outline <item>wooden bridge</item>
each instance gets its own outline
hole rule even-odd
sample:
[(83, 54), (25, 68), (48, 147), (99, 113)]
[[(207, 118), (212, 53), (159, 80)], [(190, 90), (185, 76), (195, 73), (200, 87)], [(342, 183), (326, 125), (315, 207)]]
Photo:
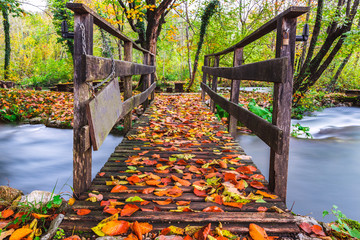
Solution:
[[(71, 3), (66, 6), (75, 12), (74, 135), (74, 194), (78, 199), (67, 214), (61, 226), (69, 233), (79, 231), (86, 232), (90, 237), (95, 235), (91, 229), (104, 219), (110, 217), (130, 222), (146, 222), (152, 225), (152, 231), (146, 235), (153, 239), (160, 231), (164, 234), (190, 235), (195, 239), (205, 239), (209, 228), (215, 231), (213, 235), (219, 239), (228, 239), (230, 235), (221, 236), (224, 229), (241, 237), (248, 236), (250, 222), (265, 228), (268, 235), (293, 238), (299, 230), (294, 219), (285, 206), (287, 177), (293, 69), (296, 32), (296, 18), (310, 10), (304, 7), (292, 7), (277, 16), (235, 45), (221, 52), (205, 56), (203, 71), (202, 94), (163, 95), (154, 96), (155, 56), (136, 44), (83, 4)], [(238, 105), (240, 80), (268, 81), (274, 83), (272, 124), (262, 119)], [(269, 177), (268, 183), (252, 161), (233, 138), (236, 132), (237, 120), (241, 122), (271, 147)], [(123, 118), (127, 134), (92, 182), (91, 180), (91, 150), (97, 150), (117, 120)], [(124, 42), (124, 60), (114, 60), (92, 56), (93, 23)], [(277, 30), (275, 59), (243, 65), (243, 48), (268, 33)], [(230, 101), (217, 94), (217, 77), (232, 79)], [(223, 124), (213, 115), (216, 103), (230, 114), (228, 132)], [(141, 75), (145, 79), (142, 93), (132, 96), (131, 75)], [(92, 95), (92, 81), (105, 78), (113, 71), (112, 79), (96, 96)], [(131, 111), (142, 103), (147, 110), (131, 128)], [(234, 67), (220, 67), (220, 56), (234, 52)], [(132, 49), (141, 51), (144, 57), (143, 64), (132, 62)], [(121, 102), (117, 77), (123, 77), (125, 82), (124, 102)], [(79, 214), (79, 209), (90, 209), (90, 213), (83, 215)], [(210, 109), (200, 100), (211, 99)]]

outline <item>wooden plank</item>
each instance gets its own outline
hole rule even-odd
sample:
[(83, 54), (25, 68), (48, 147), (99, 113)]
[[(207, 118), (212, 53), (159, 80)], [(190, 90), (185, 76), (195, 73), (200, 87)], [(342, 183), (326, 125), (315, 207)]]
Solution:
[(276, 152), (281, 153), (282, 146), (282, 134), (283, 136), (282, 130), (256, 115), (249, 111), (227, 100), (213, 91), (205, 84), (201, 83), (201, 88), (205, 90), (214, 101), (226, 111), (231, 114), (248, 128), (251, 130), (261, 139), (269, 146), (275, 150)]
[(122, 112), (119, 117), (120, 120), (122, 118), (136, 107), (143, 103), (154, 90), (155, 90), (156, 86), (156, 82), (154, 82), (147, 90), (130, 98), (123, 102), (123, 108)]
[(117, 79), (112, 79), (96, 96), (96, 97), (91, 99), (87, 105), (87, 116), (90, 128), (90, 134), (94, 152), (98, 150), (113, 127), (117, 121), (122, 111), (121, 99), (119, 85)]
[(288, 166), (289, 151), (290, 135), (291, 115), (292, 94), (293, 86), (293, 70), (295, 54), (295, 48), (296, 30), (297, 18), (282, 18), (278, 23), (277, 29), (276, 52), (276, 57), (287, 57), (288, 65), (289, 67), (284, 78), (285, 80), (283, 84), (276, 83), (274, 84), (273, 105), (273, 123), (283, 131), (282, 148), (280, 152), (271, 149), (270, 154), (269, 181), (270, 183), (270, 190), (280, 197), (286, 202)]
[[(239, 100), (240, 82), (240, 80), (231, 80), (231, 82), (230, 101), (236, 104), (238, 104)], [(243, 64), (243, 48), (236, 48), (234, 52), (233, 63), (233, 67), (237, 67)], [(234, 137), (236, 136), (237, 132), (237, 120), (233, 115), (229, 115), (229, 122), (228, 127), (230, 134)]]
[(309, 11), (311, 7), (292, 6), (277, 16), (266, 23), (246, 37), (238, 43), (220, 52), (215, 53), (206, 55), (207, 56), (216, 56), (223, 55), (229, 53), (233, 51), (237, 48), (245, 47), (247, 45), (276, 29), (278, 20), (284, 18), (282, 17), (295, 18)]
[(92, 151), (90, 147), (86, 147), (89, 136), (85, 136), (86, 132), (82, 128), (88, 125), (86, 115), (86, 104), (90, 96), (90, 88), (86, 83), (86, 79), (81, 67), (83, 64), (83, 46), (82, 31), (80, 27), (83, 24), (85, 28), (84, 32), (85, 38), (85, 46), (86, 54), (93, 54), (93, 17), (89, 14), (82, 14), (84, 15), (75, 14), (74, 18), (75, 22), (74, 24), (75, 28), (74, 45), (74, 109), (73, 132), (73, 179), (74, 197), (85, 191), (90, 187), (91, 179)]
[[(128, 76), (124, 78), (124, 101), (132, 97), (132, 76)], [(132, 50), (133, 44), (130, 42), (125, 42), (124, 45), (124, 60), (130, 62), (132, 61)], [(132, 115), (130, 111), (128, 114), (124, 116), (124, 133), (126, 133), (131, 129), (132, 125)]]
[(287, 57), (282, 58), (277, 58), (269, 60), (248, 64), (236, 67), (209, 67), (203, 66), (203, 72), (214, 76), (221, 77), (229, 79), (238, 80), (251, 80), (271, 82), (281, 83), (283, 80), (286, 74), (288, 63)]
[[(92, 81), (105, 78), (111, 73), (112, 65), (112, 60), (108, 58), (97, 57), (95, 56), (85, 55), (87, 56), (83, 56), (84, 62), (83, 68), (86, 73), (86, 81)], [(129, 76), (136, 75), (149, 74), (155, 72), (156, 68), (152, 66), (125, 61), (119, 60), (115, 60), (115, 77)]]
[(90, 14), (94, 19), (94, 23), (98, 26), (106, 31), (110, 34), (126, 42), (132, 42), (134, 48), (143, 52), (148, 52), (149, 54), (153, 54), (152, 53), (138, 45), (132, 40), (117, 29), (114, 27), (104, 19), (91, 9), (84, 4), (80, 3), (66, 3), (66, 7), (71, 10), (78, 14)]

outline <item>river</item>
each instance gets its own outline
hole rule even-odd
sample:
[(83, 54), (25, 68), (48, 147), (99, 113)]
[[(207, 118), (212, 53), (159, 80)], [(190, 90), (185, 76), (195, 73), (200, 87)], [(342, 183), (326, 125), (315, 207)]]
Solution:
[[(332, 205), (337, 205), (342, 212), (348, 217), (360, 221), (360, 189), (359, 185), (360, 169), (360, 108), (354, 108), (339, 107), (337, 108), (329, 108), (296, 122), (309, 127), (314, 139), (291, 138), (290, 147), (287, 206), (291, 208), (294, 203), (293, 209), (294, 213), (313, 216), (322, 221), (322, 211), (331, 209)], [(71, 191), (69, 185), (72, 185), (72, 130), (48, 128), (42, 125), (0, 125), (0, 185), (8, 185), (23, 190), (26, 194), (36, 189), (52, 191), (56, 185), (55, 193)], [(269, 147), (255, 136), (249, 135), (238, 135), (237, 139), (248, 155), (252, 156), (254, 161), (264, 175), (268, 178)], [(123, 137), (109, 135), (101, 149), (93, 154), (93, 176), (98, 172), (115, 148), (121, 141)]]
[[(336, 108), (329, 108), (306, 117), (301, 120), (293, 120), (292, 124), (299, 123), (303, 126), (310, 127), (310, 133), (313, 135), (314, 139), (291, 138), (290, 143), (290, 149), (288, 179), (287, 205), (289, 209), (294, 203), (293, 212), (304, 215), (312, 216), (323, 221), (322, 214), (323, 210), (329, 210), (336, 204), (339, 208), (347, 217), (360, 221), (360, 188), (359, 184), (360, 172), (360, 108), (352, 107), (338, 107)], [(264, 175), (268, 179), (269, 159), (269, 147), (258, 138), (252, 135), (238, 135), (237, 140), (244, 149), (247, 154), (252, 156), (255, 163)], [(324, 218), (324, 220), (329, 220), (329, 218)]]

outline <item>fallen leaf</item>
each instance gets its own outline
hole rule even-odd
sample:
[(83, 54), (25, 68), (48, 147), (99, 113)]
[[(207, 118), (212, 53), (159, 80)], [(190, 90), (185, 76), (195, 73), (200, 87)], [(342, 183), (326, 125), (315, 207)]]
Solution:
[(50, 217), (52, 215), (46, 215), (42, 214), (32, 213), (32, 216), (37, 219), (46, 218)]
[(196, 188), (194, 188), (194, 194), (199, 197), (206, 197), (207, 196), (206, 191), (207, 190), (199, 190)]
[(206, 226), (205, 226), (199, 230), (199, 231), (194, 234), (194, 237), (199, 240), (206, 240), (208, 235), (209, 235), (211, 228), (211, 223), (210, 223)]
[(139, 210), (139, 207), (134, 204), (126, 204), (123, 209), (122, 209), (120, 214), (122, 217), (125, 216), (130, 216), (135, 212)]
[(18, 229), (13, 232), (10, 237), (9, 240), (20, 240), (28, 235), (34, 231), (29, 228), (24, 227), (19, 229)]
[(277, 196), (272, 194), (259, 190), (258, 191), (257, 189), (256, 194), (259, 194), (265, 197), (273, 199), (277, 199), (279, 197)]
[(100, 176), (104, 176), (105, 174), (105, 172), (99, 172), (98, 175)]
[(148, 194), (152, 193), (155, 189), (156, 188), (146, 188), (142, 190), (141, 193), (144, 194)]
[(76, 201), (75, 198), (70, 198), (68, 201), (68, 205), (72, 206), (75, 202)]
[(147, 205), (151, 202), (145, 200), (143, 201), (142, 201), (140, 205), (143, 205), (141, 206), (146, 205)]
[(167, 205), (171, 203), (172, 201), (172, 199), (168, 198), (170, 199), (167, 199), (163, 201), (158, 201), (154, 200), (152, 201), (160, 205)]
[(192, 202), (190, 201), (178, 201), (177, 200), (176, 205), (181, 206), (185, 206), (190, 204)]
[(133, 197), (129, 197), (124, 201), (127, 202), (141, 202), (145, 201), (145, 200), (138, 196), (131, 196)]
[(249, 233), (252, 239), (255, 240), (268, 240), (268, 236), (265, 230), (261, 227), (255, 224), (251, 223), (249, 226)]
[(183, 179), (181, 179), (178, 177), (174, 175), (171, 175), (172, 179), (177, 182), (178, 182), (183, 186), (189, 186), (192, 184), (188, 181)]
[(137, 236), (132, 233), (128, 235), (124, 240), (138, 240), (138, 238), (136, 237)]
[(120, 185), (116, 185), (115, 188), (114, 186), (110, 192), (113, 193), (118, 193), (126, 191), (124, 190), (128, 190), (128, 188), (126, 186)]
[(0, 218), (4, 218), (5, 219), (13, 215), (14, 213), (14, 211), (10, 209), (7, 209), (3, 210), (0, 214)]
[(269, 209), (266, 207), (258, 207), (257, 210), (259, 212), (265, 212)]
[(209, 207), (208, 207), (202, 210), (202, 212), (223, 212), (225, 211), (220, 208), (216, 206), (211, 206)]
[(135, 185), (133, 184), (137, 183), (141, 181), (139, 177), (136, 175), (132, 175), (134, 176), (131, 176), (126, 179), (130, 184)]
[(75, 235), (71, 236), (67, 238), (66, 238), (62, 240), (81, 240), (81, 239), (78, 235)]
[(106, 235), (113, 236), (119, 235), (127, 232), (129, 228), (130, 225), (129, 222), (121, 220), (114, 220), (107, 222), (103, 228), (101, 229)]
[(223, 205), (228, 206), (239, 208), (241, 209), (243, 207), (243, 203), (233, 202), (223, 202)]
[(251, 182), (250, 181), (250, 185), (254, 188), (259, 189), (266, 189), (266, 187), (260, 182), (255, 180)]
[(311, 234), (312, 231), (311, 226), (310, 224), (306, 222), (302, 222), (299, 226), (300, 228), (308, 234)]
[(311, 229), (315, 234), (320, 236), (325, 237), (326, 235), (323, 231), (321, 226), (319, 225), (313, 225), (311, 228)]
[(74, 210), (77, 214), (78, 215), (86, 215), (90, 213), (92, 211), (89, 209), (74, 209)]
[(122, 210), (120, 209), (118, 209), (114, 207), (110, 206), (105, 206), (104, 210), (102, 211), (113, 215), (118, 213)]

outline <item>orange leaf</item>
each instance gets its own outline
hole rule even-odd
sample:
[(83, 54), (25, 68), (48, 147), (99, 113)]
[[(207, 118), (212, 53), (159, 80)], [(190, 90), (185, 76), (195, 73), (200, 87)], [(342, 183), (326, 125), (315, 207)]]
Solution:
[(224, 204), (223, 203), (222, 198), (220, 195), (216, 195), (214, 199), (214, 202), (220, 205)]
[(191, 184), (189, 181), (181, 179), (173, 175), (171, 175), (171, 176), (173, 180), (178, 182), (183, 186), (190, 186)]
[(138, 238), (140, 240), (142, 240), (142, 235), (144, 234), (142, 234), (140, 226), (138, 222), (136, 220), (132, 225), (132, 229), (135, 234)]
[(193, 240), (193, 238), (188, 235), (186, 235), (186, 237), (182, 240)]
[(268, 235), (267, 234), (263, 228), (255, 224), (251, 223), (249, 226), (249, 233), (253, 240), (266, 240), (268, 239)]
[(81, 240), (81, 239), (78, 235), (75, 235), (71, 236), (67, 238), (66, 238), (62, 240)]
[(100, 176), (104, 176), (105, 174), (105, 172), (99, 172), (98, 175)]
[[(142, 236), (143, 235), (149, 233), (151, 230), (152, 232), (153, 227), (152, 225), (146, 222), (142, 222), (138, 223), (136, 220), (136, 222), (139, 227), (141, 231)], [(134, 230), (134, 228), (133, 227), (135, 223), (132, 226), (133, 232)]]
[(130, 184), (134, 185), (136, 183), (140, 182), (140, 178), (138, 176), (134, 175), (129, 177), (128, 176), (127, 180)]
[(160, 182), (162, 181), (156, 180), (149, 180), (145, 182), (147, 183), (145, 184), (152, 186), (156, 186), (162, 183)]
[(226, 169), (227, 167), (227, 165), (225, 161), (219, 161), (219, 166), (222, 168)]
[(172, 199), (168, 198), (170, 199), (166, 199), (165, 201), (156, 201), (154, 200), (152, 201), (160, 205), (167, 205), (171, 203), (172, 201)]
[(253, 175), (249, 178), (256, 180), (264, 180), (265, 178), (263, 175), (259, 174), (255, 174)]
[(205, 226), (200, 230), (194, 234), (195, 239), (202, 240), (206, 240), (209, 233), (210, 233), (211, 227), (211, 223), (210, 223), (206, 226)]
[(112, 214), (112, 215), (120, 212), (120, 209), (117, 209), (113, 207), (107, 206), (106, 206), (103, 211), (107, 213)]
[(118, 193), (123, 192), (128, 189), (126, 186), (121, 185), (117, 185), (113, 187), (111, 191), (111, 193)]
[(202, 210), (204, 212), (223, 212), (225, 211), (220, 208), (216, 206), (211, 206), (209, 207), (208, 207)]
[(142, 205), (147, 205), (151, 202), (145, 200), (140, 203), (140, 205), (144, 206)]
[(135, 212), (139, 210), (139, 207), (134, 204), (126, 204), (122, 210), (121, 211), (121, 216), (130, 216)]
[(224, 177), (224, 181), (228, 181), (233, 182), (231, 183), (237, 182), (236, 177), (237, 176), (233, 173), (225, 173)]
[(323, 237), (326, 236), (322, 229), (323, 228), (319, 225), (313, 225), (311, 228), (312, 231), (316, 234)]
[(138, 238), (132, 233), (128, 235), (124, 240), (138, 240)]
[(103, 232), (107, 235), (112, 236), (119, 235), (127, 232), (129, 228), (130, 225), (129, 222), (121, 220), (114, 220), (107, 222), (101, 230)]
[(253, 188), (260, 189), (266, 189), (266, 187), (260, 182), (255, 180), (255, 181), (250, 182), (250, 184)]
[(181, 196), (183, 192), (179, 187), (175, 186), (169, 189), (167, 189), (167, 191), (166, 195), (170, 197), (177, 197)]
[(258, 207), (257, 210), (259, 212), (265, 212), (269, 209), (266, 207)]
[(9, 239), (10, 240), (20, 240), (28, 235), (34, 231), (29, 228), (27, 228), (23, 227), (23, 228), (18, 229), (13, 232)]
[[(208, 179), (216, 176), (216, 173), (210, 173), (206, 175), (205, 178)], [(225, 179), (225, 181), (226, 181), (226, 180)]]
[(221, 236), (215, 238), (218, 240), (228, 240), (228, 238)]
[(238, 208), (242, 208), (243, 207), (243, 203), (233, 202), (223, 202), (223, 205), (234, 207)]
[(245, 189), (245, 183), (247, 183), (243, 180), (241, 180), (235, 184), (235, 186), (239, 191), (240, 189), (240, 191)]
[(4, 218), (5, 219), (9, 217), (14, 214), (14, 211), (10, 209), (7, 209), (3, 210), (0, 214), (0, 218)]
[(78, 215), (86, 215), (90, 213), (92, 211), (89, 209), (74, 209), (74, 210), (77, 214)]
[(196, 188), (194, 188), (194, 194), (199, 197), (207, 197), (206, 191), (204, 190), (199, 190)]
[(133, 148), (133, 150), (140, 150), (140, 148)]
[(269, 198), (274, 199), (278, 198), (278, 196), (262, 191), (258, 190), (257, 189), (256, 194), (259, 194), (265, 197)]
[(155, 189), (156, 188), (146, 188), (142, 190), (141, 193), (144, 194), (148, 194), (152, 193)]
[(177, 200), (176, 205), (181, 206), (185, 206), (190, 204), (192, 202), (190, 201), (178, 201)]

